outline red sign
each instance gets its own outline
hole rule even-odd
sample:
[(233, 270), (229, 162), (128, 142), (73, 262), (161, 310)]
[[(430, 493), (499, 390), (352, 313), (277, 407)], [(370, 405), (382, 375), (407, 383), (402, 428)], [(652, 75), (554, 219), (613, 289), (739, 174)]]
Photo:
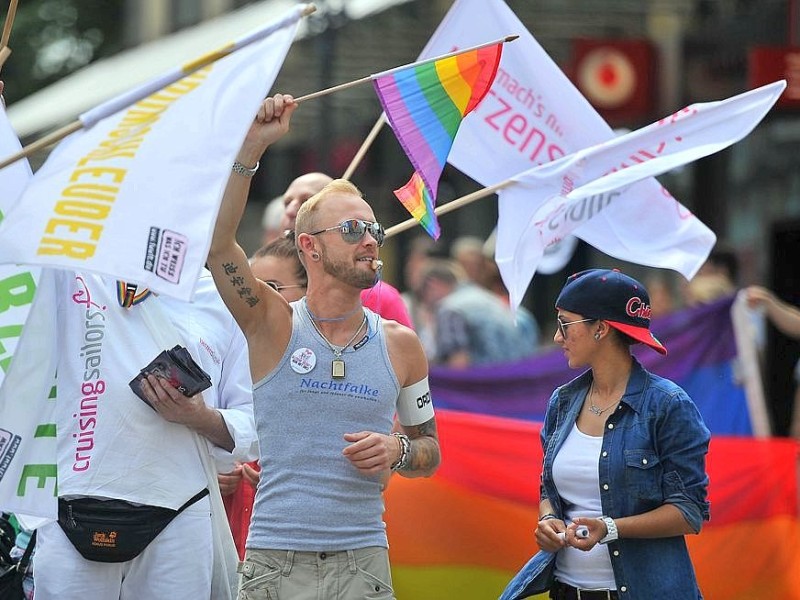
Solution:
[(646, 40), (630, 39), (626, 40), (574, 39), (573, 44), (573, 66), (571, 79), (586, 98), (610, 124), (629, 124), (650, 117), (653, 109), (655, 60), (653, 46)]
[(750, 49), (748, 70), (749, 78), (749, 88), (755, 88), (784, 78), (787, 82), (787, 87), (776, 103), (776, 107), (787, 108), (800, 108), (800, 47), (755, 47)]

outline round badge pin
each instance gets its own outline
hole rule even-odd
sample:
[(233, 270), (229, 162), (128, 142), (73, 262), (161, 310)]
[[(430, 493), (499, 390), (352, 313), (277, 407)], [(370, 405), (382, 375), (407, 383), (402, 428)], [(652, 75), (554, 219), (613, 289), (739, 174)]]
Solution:
[(304, 374), (309, 372), (314, 369), (317, 359), (315, 353), (310, 348), (299, 348), (291, 354), (290, 362), (292, 370), (299, 374)]

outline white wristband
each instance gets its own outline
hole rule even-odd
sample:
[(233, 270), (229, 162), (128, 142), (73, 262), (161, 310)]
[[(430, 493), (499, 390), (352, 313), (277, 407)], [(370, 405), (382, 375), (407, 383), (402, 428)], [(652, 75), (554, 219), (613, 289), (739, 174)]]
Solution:
[(425, 378), (416, 383), (401, 389), (397, 402), (397, 413), (399, 422), (405, 426), (415, 426), (426, 422), (434, 417), (434, 410), (427, 376)]

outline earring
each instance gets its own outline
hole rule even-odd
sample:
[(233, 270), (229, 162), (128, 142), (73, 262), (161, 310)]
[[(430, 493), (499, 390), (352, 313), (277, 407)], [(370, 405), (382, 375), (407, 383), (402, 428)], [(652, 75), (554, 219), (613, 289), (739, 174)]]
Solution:
[(317, 252), (313, 252), (311, 255), (312, 259), (316, 261), (317, 260), (319, 260), (320, 256)]
[(598, 341), (600, 340), (601, 336), (600, 332), (595, 332), (594, 337), (595, 340)]

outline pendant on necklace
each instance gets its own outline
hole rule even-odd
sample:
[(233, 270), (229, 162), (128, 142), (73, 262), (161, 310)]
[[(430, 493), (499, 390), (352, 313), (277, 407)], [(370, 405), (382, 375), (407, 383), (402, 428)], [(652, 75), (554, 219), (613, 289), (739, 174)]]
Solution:
[(334, 358), (331, 364), (331, 374), (332, 378), (339, 379), (345, 377), (345, 362), (340, 358)]
[(598, 416), (601, 416), (604, 411), (600, 409), (594, 405), (590, 403), (589, 410), (594, 414)]

